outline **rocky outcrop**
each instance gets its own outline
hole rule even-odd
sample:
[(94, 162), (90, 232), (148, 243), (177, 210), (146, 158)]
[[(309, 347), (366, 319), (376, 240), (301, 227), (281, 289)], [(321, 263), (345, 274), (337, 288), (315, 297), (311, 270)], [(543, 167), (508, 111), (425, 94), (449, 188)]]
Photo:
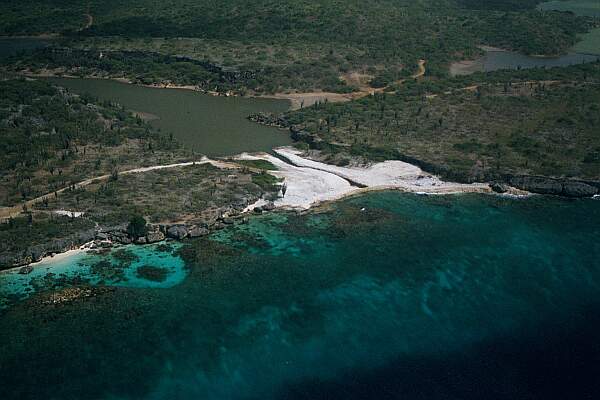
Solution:
[(565, 196), (570, 197), (590, 197), (600, 193), (600, 182), (596, 182), (575, 180), (552, 178), (537, 176), (514, 176), (507, 179), (510, 185), (522, 190), (525, 190), (534, 193)]
[(600, 193), (600, 188), (584, 182), (570, 181), (572, 182), (563, 182), (563, 195), (571, 197), (590, 197)]
[(150, 232), (146, 235), (146, 239), (147, 243), (151, 244), (154, 243), (159, 242), (165, 239), (165, 237), (164, 233), (159, 230), (151, 232)]
[(256, 123), (268, 126), (272, 126), (280, 128), (288, 128), (290, 124), (287, 119), (283, 114), (277, 115), (270, 113), (259, 112), (251, 114), (246, 118), (249, 120)]
[(491, 185), (490, 186), (493, 191), (497, 193), (505, 193), (509, 191), (511, 189), (510, 188), (507, 184), (500, 182), (493, 182), (489, 184)]
[(207, 235), (211, 232), (206, 228), (204, 227), (194, 227), (188, 231), (188, 236), (191, 238), (195, 238)]
[(44, 257), (53, 254), (65, 252), (77, 248), (83, 244), (93, 240), (95, 236), (95, 231), (92, 229), (62, 238), (51, 240), (46, 243), (33, 246), (22, 252), (16, 253), (0, 254), (0, 269), (23, 266), (35, 262), (39, 261)]
[(176, 225), (169, 227), (167, 230), (167, 237), (173, 238), (174, 239), (181, 240), (188, 236), (188, 231), (186, 226), (182, 225)]

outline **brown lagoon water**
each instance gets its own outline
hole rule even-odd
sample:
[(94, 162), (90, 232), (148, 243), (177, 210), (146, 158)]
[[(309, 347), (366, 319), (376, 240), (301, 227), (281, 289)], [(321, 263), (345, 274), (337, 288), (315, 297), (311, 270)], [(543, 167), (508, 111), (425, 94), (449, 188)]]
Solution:
[[(450, 70), (451, 75), (465, 75), (477, 72), (489, 72), (498, 70), (561, 67), (600, 60), (600, 28), (596, 28), (585, 34), (581, 35), (580, 40), (567, 54), (557, 57), (538, 57), (530, 56), (511, 51), (497, 50), (486, 51), (485, 55), (471, 63), (455, 63), (451, 65)], [(566, 1), (562, 0), (541, 3), (538, 8), (545, 11), (553, 11), (571, 12), (583, 16), (600, 17), (600, 0), (572, 0)]]
[(261, 111), (279, 113), (289, 108), (289, 102), (284, 100), (231, 97), (218, 97), (181, 89), (161, 89), (139, 86), (102, 79), (86, 79), (50, 78), (52, 82), (78, 93), (88, 93), (100, 99), (118, 102), (128, 109), (151, 114), (158, 118), (152, 120), (151, 124), (167, 134), (171, 133), (185, 146), (201, 153), (211, 156), (217, 156), (237, 154), (246, 151), (268, 151), (275, 147), (290, 144), (291, 140), (287, 132), (276, 128), (261, 126), (246, 119), (249, 114)]
[(450, 70), (451, 75), (467, 75), (476, 72), (490, 72), (499, 70), (516, 69), (544, 68), (561, 67), (584, 63), (593, 62), (600, 60), (600, 56), (589, 54), (571, 53), (558, 57), (538, 57), (530, 56), (511, 51), (499, 50), (490, 50), (482, 57), (470, 63), (455, 63), (451, 65)]

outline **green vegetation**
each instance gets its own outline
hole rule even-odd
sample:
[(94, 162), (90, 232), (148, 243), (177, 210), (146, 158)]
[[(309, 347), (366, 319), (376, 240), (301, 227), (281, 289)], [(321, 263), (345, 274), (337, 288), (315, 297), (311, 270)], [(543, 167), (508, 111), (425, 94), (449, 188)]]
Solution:
[[(351, 79), (352, 74), (360, 74), (377, 86), (400, 80), (415, 73), (418, 59), (427, 59), (427, 74), (444, 77), (449, 62), (479, 54), (478, 44), (498, 46), (530, 54), (556, 54), (566, 52), (577, 40), (577, 35), (586, 32), (591, 25), (591, 19), (565, 13), (536, 10), (537, 1), (498, 0), (491, 2), (464, 0), (377, 0), (366, 3), (358, 0), (283, 1), (261, 0), (256, 1), (228, 0), (215, 3), (184, 0), (165, 2), (146, 0), (123, 2), (94, 0), (77, 6), (65, 1), (44, 2), (35, 0), (27, 8), (15, 0), (9, 0), (0, 5), (0, 34), (15, 35), (19, 34), (62, 33), (70, 38), (64, 45), (80, 51), (66, 54), (62, 51), (41, 50), (19, 63), (19, 68), (66, 67), (67, 73), (122, 77), (145, 83), (167, 82), (196, 85), (207, 90), (265, 93), (293, 90), (308, 91), (319, 89), (341, 93), (357, 90), (359, 85)], [(88, 10), (93, 17), (93, 24), (83, 30)]]
[(235, 160), (235, 163), (251, 168), (259, 169), (264, 170), (277, 170), (276, 166), (270, 162), (266, 160)]
[(543, 10), (554, 10), (567, 12), (571, 12), (580, 16), (585, 16), (596, 17), (596, 28), (580, 36), (580, 41), (574, 46), (574, 50), (577, 52), (588, 54), (600, 55), (600, 21), (598, 20), (600, 17), (600, 3), (596, 0), (564, 0), (560, 1), (552, 1), (541, 3), (539, 7)]
[(600, 18), (600, 3), (596, 0), (563, 0), (559, 1), (552, 1), (544, 2), (540, 4), (540, 9), (545, 10), (552, 10), (561, 11), (572, 12), (578, 15), (595, 16)]
[[(85, 187), (65, 192), (45, 203), (39, 203), (29, 216), (16, 218), (0, 224), (0, 268), (13, 264), (14, 256), (23, 253), (30, 255), (34, 246), (41, 245), (63, 238), (69, 238), (69, 243), (77, 245), (93, 239), (93, 226), (107, 227), (122, 226), (128, 223), (128, 232), (133, 236), (139, 236), (147, 230), (146, 220), (155, 223), (185, 222), (205, 226), (213, 226), (225, 211), (232, 214), (240, 211), (260, 198), (276, 197), (278, 192), (277, 179), (263, 172), (258, 174), (240, 170), (224, 170), (208, 164), (203, 164), (170, 169), (156, 170), (142, 173), (122, 175), (116, 180), (100, 181)], [(120, 251), (113, 254), (117, 262), (122, 268), (134, 261), (130, 252)], [(53, 210), (66, 210), (84, 211), (84, 217), (72, 218), (55, 216)], [(80, 234), (91, 230), (91, 237), (88, 233), (80, 238)], [(102, 272), (102, 265), (97, 270)], [(113, 273), (108, 268), (106, 273)]]
[(311, 133), (305, 140), (329, 154), (333, 162), (343, 156), (361, 156), (372, 160), (401, 159), (419, 164), (432, 172), (438, 172), (450, 178), (465, 181), (496, 179), (506, 174), (532, 174), (600, 179), (598, 126), (600, 126), (600, 62), (566, 68), (508, 71), (442, 80), (425, 80), (398, 87), (398, 92), (380, 94), (349, 103), (337, 104), (323, 104), (289, 113), (285, 117), (297, 128)]
[(10, 219), (7, 223), (0, 223), (0, 269), (9, 261), (2, 258), (11, 254), (20, 254), (34, 246), (44, 244), (50, 241), (57, 241), (75, 239), (78, 233), (86, 230), (93, 229), (94, 225), (91, 221), (79, 218), (72, 218), (48, 214), (29, 214), (22, 217), (14, 218)]
[[(491, 45), (535, 55), (564, 53), (583, 37), (578, 47), (595, 50), (598, 18), (538, 9), (539, 0), (376, 0), (368, 2), (351, 0), (173, 1), (139, 0), (127, 2), (91, 0), (77, 5), (65, 0), (19, 2), (7, 0), (0, 5), (0, 35), (60, 34), (55, 45), (1, 61), (3, 74), (68, 75), (126, 79), (135, 83), (188, 85), (204, 91), (245, 95), (321, 91), (366, 94), (378, 87), (377, 94), (344, 103), (325, 103), (286, 113), (285, 118), (305, 144), (320, 149), (329, 162), (344, 166), (357, 156), (369, 160), (403, 159), (450, 178), (465, 181), (497, 179), (513, 173), (600, 179), (600, 63), (565, 68), (507, 71), (448, 78), (447, 65), (456, 60), (472, 59), (481, 54), (478, 45)], [(32, 214), (0, 226), (1, 255), (20, 253), (53, 237), (72, 236), (94, 226), (127, 225), (130, 236), (144, 235), (147, 223), (187, 222), (205, 227), (217, 224), (223, 214), (234, 214), (260, 198), (276, 198), (281, 181), (267, 172), (277, 168), (267, 161), (237, 161), (246, 168), (225, 171), (207, 164), (135, 174), (121, 174), (124, 169), (188, 160), (191, 154), (119, 105), (84, 95), (80, 96), (37, 79), (0, 79), (0, 206), (16, 205), (49, 192), (55, 195), (35, 205)], [(56, 210), (82, 211), (83, 219), (53, 217)], [(160, 280), (162, 272), (146, 267), (137, 273)], [(97, 176), (104, 176), (83, 188), (75, 183)], [(116, 270), (99, 264), (94, 268), (112, 274)], [(116, 257), (123, 265), (131, 261), (125, 253)]]
[(264, 190), (277, 193), (279, 186), (280, 180), (274, 176), (264, 171), (260, 173), (252, 175), (252, 182), (257, 185)]
[(101, 103), (89, 96), (78, 96), (44, 82), (26, 79), (0, 80), (0, 135), (2, 139), (0, 143), (0, 205), (10, 205), (67, 187), (86, 178), (112, 173), (129, 166), (155, 162), (160, 159), (182, 159), (185, 155), (173, 140), (156, 132), (140, 119), (125, 111), (121, 106), (108, 102)]
[(600, 55), (600, 28), (596, 28), (587, 33), (586, 33), (581, 36), (581, 41), (575, 45), (574, 50), (580, 53)]
[(136, 237), (145, 236), (148, 231), (147, 222), (143, 216), (136, 214), (131, 218), (127, 227), (127, 233), (132, 237)]
[(276, 189), (264, 184), (269, 178), (256, 178), (263, 175), (239, 170), (224, 170), (208, 164), (202, 164), (170, 169), (156, 170), (136, 174), (122, 175), (115, 181), (100, 182), (62, 194), (55, 199), (51, 199), (47, 204), (39, 204), (36, 209), (43, 212), (54, 209), (65, 209), (85, 212), (86, 217), (102, 225), (115, 225), (134, 222), (136, 234), (142, 227), (142, 219), (151, 223), (174, 222), (185, 220), (189, 222), (210, 225), (220, 216), (220, 211), (229, 208), (242, 209), (262, 196), (276, 193)]

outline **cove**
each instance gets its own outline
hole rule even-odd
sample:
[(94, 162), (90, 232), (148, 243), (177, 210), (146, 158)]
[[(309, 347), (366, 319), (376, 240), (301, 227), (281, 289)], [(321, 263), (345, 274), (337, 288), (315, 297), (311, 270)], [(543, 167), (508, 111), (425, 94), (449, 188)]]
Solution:
[[(175, 286), (158, 288), (114, 286), (96, 296), (59, 305), (47, 304), (52, 288), (15, 303), (0, 313), (0, 382), (5, 400), (46, 398), (127, 399), (502, 399), (593, 398), (597, 390), (598, 331), (600, 322), (600, 200), (571, 200), (538, 196), (524, 199), (479, 195), (423, 196), (384, 191), (348, 199), (303, 214), (279, 212), (252, 217), (247, 224), (235, 224), (199, 240), (185, 242), (176, 254), (185, 261), (186, 277)], [(92, 282), (90, 288), (105, 287)]]
[(104, 249), (78, 252), (72, 255), (58, 256), (58, 261), (48, 257), (35, 265), (31, 273), (24, 275), (19, 273), (19, 268), (0, 272), (0, 309), (8, 307), (16, 301), (24, 300), (37, 292), (68, 287), (78, 285), (112, 286), (142, 288), (167, 288), (175, 286), (183, 281), (186, 275), (186, 269), (183, 260), (176, 254), (181, 244), (175, 243), (140, 246), (131, 245), (123, 246), (110, 250)]
[(238, 154), (244, 152), (268, 151), (275, 147), (291, 144), (291, 139), (287, 132), (271, 127), (263, 126), (247, 120), (247, 116), (260, 111), (267, 112), (280, 113), (288, 109), (290, 102), (282, 100), (234, 97), (212, 96), (184, 89), (163, 89), (146, 87), (123, 83), (112, 80), (96, 79), (50, 78), (51, 82), (77, 93), (88, 93), (102, 100), (108, 100), (116, 102), (131, 110), (151, 114), (151, 124), (166, 134), (172, 133), (176, 139), (186, 147), (209, 156), (221, 156)]

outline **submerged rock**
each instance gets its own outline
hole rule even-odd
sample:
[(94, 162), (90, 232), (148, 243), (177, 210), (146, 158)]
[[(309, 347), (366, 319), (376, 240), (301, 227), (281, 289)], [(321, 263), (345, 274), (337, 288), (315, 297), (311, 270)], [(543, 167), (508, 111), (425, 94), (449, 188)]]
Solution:
[(33, 266), (29, 265), (28, 265), (21, 268), (20, 269), (18, 273), (24, 275), (31, 273), (33, 270)]

